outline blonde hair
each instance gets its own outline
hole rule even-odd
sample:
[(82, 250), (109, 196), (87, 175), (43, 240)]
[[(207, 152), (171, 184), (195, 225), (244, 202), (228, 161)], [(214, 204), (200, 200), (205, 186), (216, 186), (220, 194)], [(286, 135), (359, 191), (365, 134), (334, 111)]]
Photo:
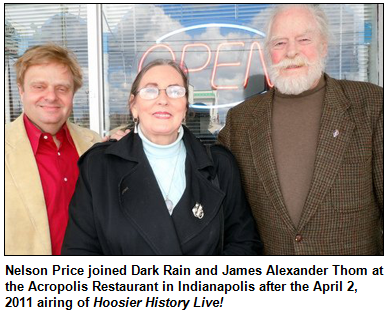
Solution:
[(31, 66), (46, 64), (51, 63), (55, 63), (62, 64), (68, 67), (72, 74), (73, 78), (74, 90), (74, 94), (81, 86), (82, 88), (83, 80), (82, 71), (80, 66), (74, 53), (67, 49), (55, 44), (46, 44), (42, 45), (37, 45), (30, 48), (26, 50), (24, 54), (17, 60), (14, 66), (16, 71), (17, 84), (23, 88), (25, 74), (28, 68)]

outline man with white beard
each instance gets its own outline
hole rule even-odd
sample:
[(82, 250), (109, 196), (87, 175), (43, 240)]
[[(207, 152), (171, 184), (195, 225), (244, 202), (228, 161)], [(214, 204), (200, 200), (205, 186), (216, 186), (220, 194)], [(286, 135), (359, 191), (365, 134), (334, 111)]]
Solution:
[(226, 124), (219, 134), (219, 142), (230, 149), (238, 161), (244, 186), (264, 245), (264, 254), (295, 255), (336, 255), (383, 254), (383, 89), (372, 84), (333, 79), (323, 73), (328, 42), (328, 28), (326, 16), (317, 5), (293, 5), (276, 6), (268, 24), (266, 50), (270, 65), (269, 72), (274, 88), (265, 94), (253, 97), (229, 111)]

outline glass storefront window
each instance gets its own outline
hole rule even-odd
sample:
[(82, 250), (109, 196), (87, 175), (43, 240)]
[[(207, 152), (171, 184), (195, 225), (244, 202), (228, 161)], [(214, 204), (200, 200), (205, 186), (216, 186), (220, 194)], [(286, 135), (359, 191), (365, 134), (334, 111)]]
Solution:
[[(5, 4), (5, 122), (13, 121), (22, 111), (12, 64), (29, 46), (53, 41), (75, 51), (84, 72), (84, 85), (76, 95), (71, 120), (87, 128), (91, 123), (105, 133), (130, 121), (128, 102), (130, 88), (139, 68), (155, 58), (173, 58), (179, 63), (185, 63), (189, 69), (191, 110), (187, 119), (188, 127), (205, 142), (214, 142), (217, 134), (224, 124), (227, 111), (243, 100), (268, 89), (269, 85), (262, 48), (265, 35), (264, 24), (272, 5), (264, 4), (107, 4), (102, 5), (76, 4)], [(325, 71), (333, 78), (366, 81), (377, 84), (382, 62), (378, 60), (377, 4), (321, 4), (328, 16), (332, 35)], [(103, 90), (93, 89), (93, 97), (95, 91), (103, 97), (102, 111), (90, 98), (88, 52), (93, 52), (88, 45), (92, 31), (102, 38), (102, 57), (98, 72), (102, 77)], [(100, 10), (102, 21), (102, 34), (97, 34), (99, 29), (88, 26), (88, 9), (92, 6)], [(96, 110), (101, 118), (97, 124), (93, 116), (89, 120), (89, 112)]]
[[(126, 123), (130, 120), (127, 100), (132, 82), (138, 71), (148, 62), (157, 58), (169, 58), (181, 63), (185, 63), (189, 70), (191, 110), (186, 123), (193, 132), (205, 142), (213, 142), (219, 130), (225, 123), (226, 114), (229, 109), (243, 100), (267, 90), (269, 86), (264, 58), (263, 43), (265, 36), (265, 23), (271, 5), (259, 4), (167, 4), (146, 4), (108, 5), (102, 7), (104, 19), (103, 30), (104, 34), (105, 110), (105, 132)], [(369, 56), (377, 53), (373, 41), (372, 27), (376, 16), (376, 6), (363, 4), (337, 5), (322, 5), (329, 18), (332, 34), (326, 70), (329, 75), (335, 78), (365, 81), (374, 81), (368, 69)]]

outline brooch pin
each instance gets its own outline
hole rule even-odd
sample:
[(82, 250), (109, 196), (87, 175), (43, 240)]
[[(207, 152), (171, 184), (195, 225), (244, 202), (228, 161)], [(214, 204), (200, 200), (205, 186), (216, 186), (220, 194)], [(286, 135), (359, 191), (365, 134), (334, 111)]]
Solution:
[(196, 203), (192, 210), (194, 216), (198, 218), (198, 219), (202, 219), (204, 215), (204, 213), (202, 205), (198, 203)]

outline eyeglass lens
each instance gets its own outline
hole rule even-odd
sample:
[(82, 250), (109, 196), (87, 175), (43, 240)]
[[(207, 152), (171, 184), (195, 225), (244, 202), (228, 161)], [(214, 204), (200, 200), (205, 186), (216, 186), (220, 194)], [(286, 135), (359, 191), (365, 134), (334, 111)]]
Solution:
[(156, 87), (146, 87), (139, 90), (139, 93), (142, 98), (147, 99), (153, 99), (157, 98), (160, 92), (160, 90), (165, 90), (168, 97), (173, 98), (180, 98), (184, 96), (186, 92), (185, 88), (181, 86), (170, 86), (165, 89), (160, 89)]

